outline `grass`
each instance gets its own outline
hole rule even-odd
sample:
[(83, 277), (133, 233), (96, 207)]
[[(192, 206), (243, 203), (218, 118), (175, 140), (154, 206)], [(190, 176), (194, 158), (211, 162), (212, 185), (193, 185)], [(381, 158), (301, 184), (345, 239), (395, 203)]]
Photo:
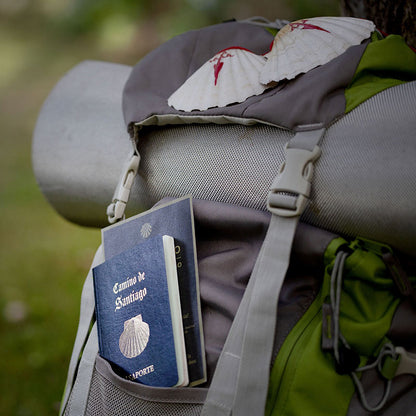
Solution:
[[(42, 104), (53, 87), (66, 71), (85, 59), (96, 59), (133, 65), (143, 55), (162, 41), (154, 27), (148, 24), (137, 27), (136, 32), (129, 30), (119, 31), (116, 23), (106, 23), (99, 32), (71, 35), (43, 22), (38, 18), (5, 19), (0, 9), (0, 48), (2, 52), (0, 78), (0, 125), (1, 129), (0, 174), (0, 355), (0, 415), (30, 416), (35, 415), (49, 416), (57, 414), (66, 379), (66, 374), (77, 327), (81, 289), (95, 251), (100, 241), (100, 231), (71, 224), (57, 214), (44, 198), (37, 186), (31, 164), (31, 143), (33, 130)], [(135, 42), (143, 34), (149, 41)]]
[(74, 44), (48, 40), (46, 34), (1, 22), (0, 37), (0, 50), (4, 51), (1, 61), (6, 63), (0, 76), (0, 116), (1, 136), (0, 169), (0, 354), (0, 414), (21, 416), (32, 415), (56, 415), (65, 382), (67, 367), (74, 339), (79, 311), (79, 297), (83, 282), (95, 249), (99, 245), (100, 230), (84, 228), (71, 224), (56, 214), (39, 191), (31, 168), (31, 137), (37, 115), (43, 101), (63, 72), (84, 58), (88, 51), (87, 45), (79, 52), (68, 57), (62, 50), (74, 51)]
[(4, 393), (0, 399), (0, 415), (54, 415), (62, 393), (68, 359), (75, 334), (79, 305), (79, 296), (84, 276), (88, 268), (93, 252), (99, 241), (99, 231), (82, 228), (68, 223), (54, 212), (37, 189), (30, 166), (30, 157), (24, 149), (24, 138), (21, 145), (6, 147), (9, 158), (7, 169), (2, 165), (1, 179), (8, 184), (1, 186), (0, 229), (0, 312), (0, 357), (0, 387)]

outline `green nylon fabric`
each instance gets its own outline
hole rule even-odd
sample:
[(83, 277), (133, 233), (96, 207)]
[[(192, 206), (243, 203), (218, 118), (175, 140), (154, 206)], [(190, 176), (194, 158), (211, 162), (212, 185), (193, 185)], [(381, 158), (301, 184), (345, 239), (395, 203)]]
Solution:
[(390, 35), (380, 41), (374, 37), (372, 42), (368, 45), (361, 59), (351, 83), (345, 91), (346, 105), (346, 114), (350, 111), (369, 98), (385, 89), (416, 79), (416, 53), (407, 45), (402, 37), (397, 35)]
[[(323, 352), (321, 348), (322, 326), (322, 314), (321, 310), (323, 302), (329, 302), (330, 278), (335, 258), (335, 251), (342, 243), (346, 245), (346, 241), (338, 238), (330, 244), (325, 255), (326, 265), (322, 288), (316, 299), (287, 337), (275, 361), (271, 372), (266, 410), (266, 415), (292, 416), (306, 415), (311, 416), (334, 415), (345, 415), (355, 388), (351, 376), (336, 374), (334, 360), (331, 354)], [(393, 315), (399, 303), (399, 298), (395, 295), (394, 284), (382, 260), (378, 255), (358, 247), (355, 242), (349, 245), (354, 251), (345, 261), (340, 313), (340, 329), (351, 347), (361, 355), (361, 366), (371, 357), (376, 355), (386, 340), (386, 334), (390, 326)]]

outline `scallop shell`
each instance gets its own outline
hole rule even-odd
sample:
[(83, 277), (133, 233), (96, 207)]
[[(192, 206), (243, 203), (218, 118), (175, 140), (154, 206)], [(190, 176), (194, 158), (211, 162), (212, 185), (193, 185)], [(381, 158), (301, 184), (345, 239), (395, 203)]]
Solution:
[(141, 235), (143, 238), (147, 238), (151, 235), (152, 231), (152, 227), (150, 223), (147, 223), (143, 224), (140, 231)]
[(168, 104), (178, 110), (186, 111), (199, 110), (204, 110), (214, 107), (222, 107), (234, 103), (239, 103), (245, 101), (248, 97), (261, 94), (267, 87), (259, 82), (259, 73), (266, 61), (263, 56), (254, 54), (250, 51), (243, 48), (233, 47), (221, 51), (208, 61), (188, 78), (183, 85), (172, 94), (168, 100)]
[(149, 325), (142, 320), (142, 315), (140, 314), (124, 322), (124, 329), (119, 339), (119, 347), (122, 354), (127, 358), (133, 358), (141, 354), (146, 347), (149, 339), (150, 334)]
[(351, 46), (359, 44), (365, 39), (369, 37), (375, 29), (374, 23), (368, 20), (348, 17), (319, 17), (295, 21), (287, 25), (280, 30), (274, 39), (271, 51), (266, 55), (267, 61), (260, 74), (260, 81), (266, 85), (273, 81), (277, 82), (283, 79), (291, 79), (316, 67), (324, 64), (343, 53)]

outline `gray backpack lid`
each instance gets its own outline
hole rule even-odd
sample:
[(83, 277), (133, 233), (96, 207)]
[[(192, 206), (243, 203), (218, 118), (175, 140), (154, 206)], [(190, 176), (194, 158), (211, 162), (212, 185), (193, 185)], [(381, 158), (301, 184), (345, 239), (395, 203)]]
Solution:
[[(106, 207), (110, 203), (124, 163), (132, 151), (122, 113), (122, 94), (126, 81), (140, 81), (144, 90), (138, 96), (142, 102), (141, 112), (149, 112), (158, 102), (183, 125), (142, 129), (138, 144), (141, 157), (139, 173), (134, 182), (126, 215), (135, 214), (149, 207), (165, 196), (179, 196), (190, 193), (196, 198), (229, 203), (264, 210), (268, 189), (285, 157), (284, 145), (294, 135), (292, 130), (270, 126), (270, 121), (248, 126), (253, 120), (232, 113), (252, 101), (261, 106), (261, 97), (269, 97), (270, 91), (239, 104), (221, 108), (233, 115), (228, 117), (215, 115), (217, 122), (230, 122), (232, 118), (236, 124), (221, 125), (210, 122), (210, 116), (202, 117), (202, 113), (215, 113), (218, 109), (202, 112), (180, 113), (167, 106), (167, 98), (187, 77), (187, 73), (168, 91), (163, 91), (169, 81), (169, 74), (154, 87), (150, 83), (154, 72), (143, 73), (143, 80), (132, 75), (141, 67), (140, 62), (135, 69), (124, 65), (87, 61), (76, 66), (59, 81), (47, 99), (39, 115), (33, 138), (33, 166), (38, 184), (52, 206), (64, 217), (74, 222), (92, 226), (107, 225)], [(316, 165), (311, 201), (302, 218), (304, 222), (351, 236), (360, 235), (386, 243), (413, 256), (416, 252), (416, 221), (415, 212), (416, 190), (413, 164), (416, 157), (414, 142), (416, 125), (415, 112), (416, 82), (407, 82), (375, 95), (329, 125), (322, 142), (322, 154)], [(230, 31), (233, 40), (237, 33), (230, 28), (242, 27), (253, 35), (247, 37), (247, 43), (259, 38), (264, 45), (269, 45), (272, 36), (262, 28), (247, 24), (228, 23), (219, 26)], [(286, 94), (309, 78), (332, 66), (339, 58), (286, 84), (279, 94)], [(301, 92), (301, 100), (291, 102), (291, 108), (285, 103), (275, 110), (290, 113), (305, 105), (305, 97), (316, 99), (308, 91), (317, 87), (313, 85)], [(150, 116), (141, 123), (171, 122), (172, 115), (161, 116)], [(212, 49), (197, 61), (203, 63), (219, 50), (211, 45)], [(144, 59), (144, 63), (159, 54), (160, 48)], [(182, 36), (199, 38), (198, 31)], [(221, 32), (218, 42), (227, 35)], [(199, 64), (194, 63), (191, 70), (196, 70)], [(160, 88), (159, 96), (155, 93), (154, 88)], [(225, 157), (231, 149), (233, 157)], [(325, 96), (324, 105), (332, 96)], [(149, 104), (143, 95), (149, 96)]]
[(125, 121), (131, 133), (133, 124), (174, 124), (208, 122), (217, 122), (215, 118), (219, 116), (218, 123), (224, 123), (224, 116), (246, 125), (246, 119), (296, 130), (297, 126), (321, 123), (328, 125), (336, 118), (344, 114), (345, 108), (344, 90), (349, 84), (368, 42), (349, 48), (346, 52), (329, 62), (277, 87), (266, 90), (263, 94), (251, 97), (241, 103), (199, 111), (184, 112), (176, 110), (168, 105), (168, 97), (188, 79), (201, 66), (221, 50), (232, 47), (241, 47), (258, 54), (266, 54), (274, 37), (265, 28), (247, 23), (229, 22), (185, 33), (176, 37), (165, 43), (142, 59), (133, 69), (124, 89), (123, 96), (123, 110)]

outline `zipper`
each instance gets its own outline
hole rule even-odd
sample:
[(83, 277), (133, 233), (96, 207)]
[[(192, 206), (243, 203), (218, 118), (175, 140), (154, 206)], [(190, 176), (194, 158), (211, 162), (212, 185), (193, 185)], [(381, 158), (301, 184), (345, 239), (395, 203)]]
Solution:
[(295, 373), (299, 357), (305, 349), (311, 335), (322, 320), (321, 310), (323, 291), (321, 289), (314, 301), (286, 338), (278, 354), (271, 371), (265, 415), (270, 416), (274, 414), (279, 415), (284, 408), (289, 391), (280, 390), (283, 381), (289, 382)]

